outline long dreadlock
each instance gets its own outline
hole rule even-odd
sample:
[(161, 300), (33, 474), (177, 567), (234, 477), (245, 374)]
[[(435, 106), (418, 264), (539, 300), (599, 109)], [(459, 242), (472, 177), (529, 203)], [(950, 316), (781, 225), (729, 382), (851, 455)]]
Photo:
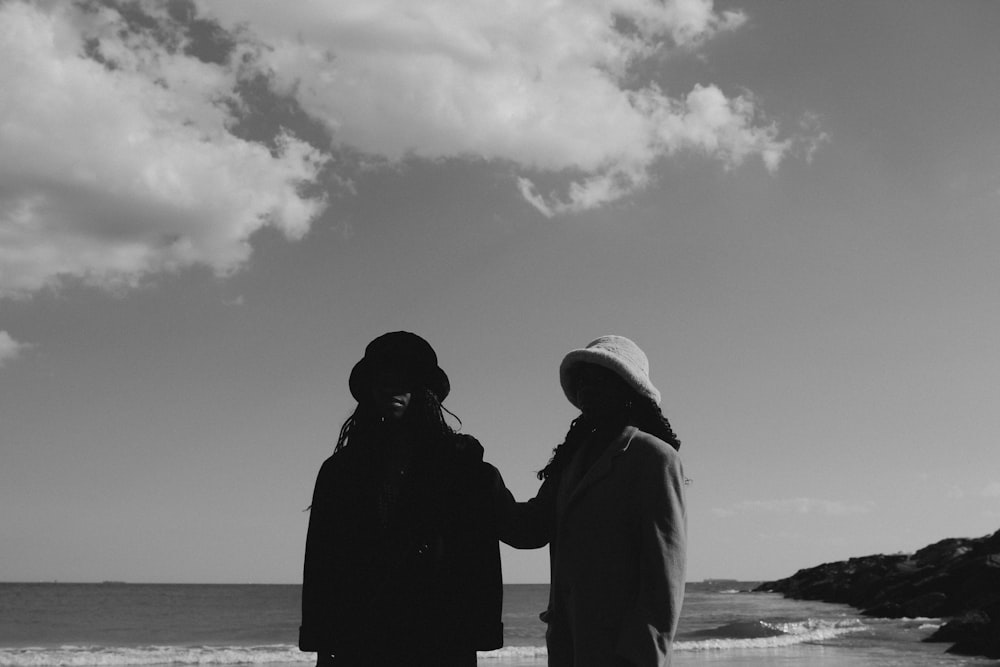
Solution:
[[(410, 402), (402, 418), (403, 424), (413, 432), (417, 439), (429, 445), (439, 445), (450, 442), (454, 439), (456, 432), (447, 422), (444, 413), (451, 415), (461, 424), (461, 420), (441, 404), (436, 395), (428, 389), (421, 388), (413, 391)], [(356, 409), (341, 427), (334, 453), (338, 453), (356, 443), (362, 443), (369, 439), (380, 426), (382, 420), (374, 407), (367, 403), (359, 403)]]
[[(634, 395), (631, 399), (617, 426), (631, 425), (660, 439), (672, 446), (675, 450), (679, 450), (681, 443), (658, 405), (651, 398)], [(544, 480), (562, 471), (589, 435), (598, 427), (606, 424), (598, 423), (582, 414), (573, 420), (563, 442), (554, 449), (552, 457), (544, 468), (536, 474), (540, 480)]]

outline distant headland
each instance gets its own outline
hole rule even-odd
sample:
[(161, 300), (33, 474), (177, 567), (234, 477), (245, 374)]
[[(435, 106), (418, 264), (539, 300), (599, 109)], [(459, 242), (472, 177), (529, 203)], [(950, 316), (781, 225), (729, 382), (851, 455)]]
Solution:
[(911, 554), (874, 555), (824, 564), (799, 571), (790, 577), (761, 584), (754, 591), (780, 593), (789, 598), (847, 604), (860, 610), (863, 615), (887, 618), (939, 617), (949, 620), (925, 641), (934, 642), (954, 642), (947, 652), (1000, 658), (1000, 530), (993, 534), (979, 538), (949, 538), (930, 545)]

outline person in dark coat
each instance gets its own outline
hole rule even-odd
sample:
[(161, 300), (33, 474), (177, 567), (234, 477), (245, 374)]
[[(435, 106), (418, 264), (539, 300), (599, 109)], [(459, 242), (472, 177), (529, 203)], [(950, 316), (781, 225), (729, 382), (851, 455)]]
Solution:
[(350, 375), (350, 388), (359, 405), (343, 425), (334, 454), (323, 463), (316, 481), (306, 541), (299, 648), (318, 653), (317, 664), (341, 667), (390, 667), (397, 664), (424, 667), (470, 667), (476, 664), (476, 651), (502, 647), (500, 558), (492, 491), (495, 469), (482, 461), (483, 449), (472, 436), (457, 434), (446, 422), (441, 404), (451, 387), (429, 343), (410, 332), (390, 332), (372, 341)]
[(544, 481), (534, 500), (518, 504), (496, 477), (502, 541), (517, 548), (550, 547), (550, 601), (542, 617), (547, 624), (546, 641), (549, 667), (665, 667), (669, 664), (685, 588), (686, 540), (685, 479), (678, 453), (680, 443), (659, 407), (660, 394), (649, 378), (647, 357), (633, 341), (620, 336), (604, 336), (565, 356), (559, 371), (565, 395), (581, 412), (539, 476)]

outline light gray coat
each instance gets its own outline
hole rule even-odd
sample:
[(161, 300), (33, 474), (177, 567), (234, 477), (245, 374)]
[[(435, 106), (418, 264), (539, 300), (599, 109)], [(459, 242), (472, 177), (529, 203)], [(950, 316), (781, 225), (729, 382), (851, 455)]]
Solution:
[(587, 471), (582, 469), (582, 455), (578, 453), (560, 475), (546, 479), (535, 498), (525, 503), (514, 503), (510, 493), (500, 520), (502, 541), (517, 548), (535, 548), (549, 544), (551, 576), (549, 608), (544, 616), (550, 667), (605, 667), (628, 665), (664, 667), (670, 664), (671, 649), (684, 595), (686, 551), (686, 523), (683, 468), (676, 452), (668, 443), (633, 427), (626, 427)]

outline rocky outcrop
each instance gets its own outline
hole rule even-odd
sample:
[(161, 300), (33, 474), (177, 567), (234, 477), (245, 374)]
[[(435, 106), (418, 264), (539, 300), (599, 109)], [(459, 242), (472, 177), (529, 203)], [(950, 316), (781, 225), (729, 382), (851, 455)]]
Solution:
[(953, 642), (948, 652), (1000, 658), (1000, 531), (981, 538), (950, 538), (930, 545), (912, 554), (874, 555), (825, 564), (801, 570), (791, 577), (761, 584), (755, 591), (779, 592), (790, 598), (847, 604), (861, 610), (862, 614), (875, 617), (940, 617), (949, 619), (928, 641)]

